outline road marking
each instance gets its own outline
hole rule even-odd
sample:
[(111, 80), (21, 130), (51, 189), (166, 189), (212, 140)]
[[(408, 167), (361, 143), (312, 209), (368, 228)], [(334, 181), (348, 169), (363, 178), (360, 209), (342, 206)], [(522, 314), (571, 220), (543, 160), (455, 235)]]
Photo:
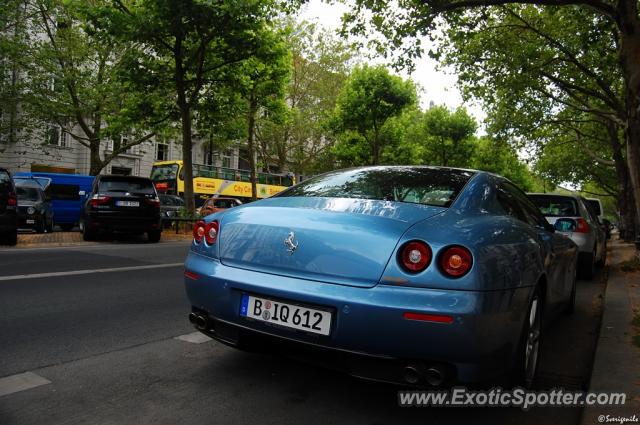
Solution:
[(131, 244), (121, 243), (110, 243), (102, 244), (97, 242), (95, 243), (87, 244), (83, 242), (79, 242), (72, 245), (64, 244), (60, 245), (37, 247), (27, 248), (19, 246), (20, 245), (10, 248), (1, 248), (0, 253), (26, 253), (36, 251), (57, 250), (55, 251), (66, 250), (120, 250), (132, 247), (137, 247), (144, 246), (145, 249), (155, 247), (160, 248), (182, 246), (189, 246), (192, 240), (186, 240), (184, 241), (173, 241), (161, 242), (156, 244), (136, 243)]
[(52, 277), (79, 275), (99, 273), (106, 273), (128, 271), (146, 270), (150, 269), (167, 268), (182, 266), (184, 266), (183, 262), (178, 263), (158, 264), (149, 265), (111, 268), (98, 269), (57, 272), (44, 273), (20, 275), (4, 276), (0, 276), (0, 281), (18, 280), (29, 279)]
[(205, 335), (200, 332), (196, 332), (192, 333), (178, 336), (173, 339), (175, 339), (184, 341), (196, 344), (201, 344), (212, 340), (211, 338)]
[(0, 397), (6, 395), (26, 390), (51, 383), (52, 382), (32, 372), (23, 373), (5, 377), (0, 379)]

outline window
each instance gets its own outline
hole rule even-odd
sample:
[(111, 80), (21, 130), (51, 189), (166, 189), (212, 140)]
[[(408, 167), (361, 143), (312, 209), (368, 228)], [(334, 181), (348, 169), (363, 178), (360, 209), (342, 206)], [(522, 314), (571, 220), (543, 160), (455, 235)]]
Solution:
[(131, 168), (113, 166), (111, 170), (111, 174), (115, 175), (130, 176), (132, 171)]
[(108, 192), (125, 192), (147, 194), (156, 194), (154, 187), (150, 180), (136, 177), (127, 177), (109, 176), (107, 177), (103, 177), (99, 182), (99, 192), (103, 193)]
[(549, 217), (573, 217), (580, 216), (577, 203), (573, 197), (557, 195), (529, 195), (529, 197), (543, 215)]
[(542, 215), (533, 202), (519, 189), (511, 183), (505, 182), (503, 185), (505, 189), (509, 192), (513, 199), (517, 202), (522, 213), (525, 221), (533, 226), (545, 228), (548, 224), (546, 220)]
[(80, 191), (79, 185), (58, 184), (52, 183), (50, 186), (51, 196), (53, 200), (57, 200), (74, 201), (80, 200), (79, 190)]
[(449, 207), (467, 182), (475, 173), (459, 170), (445, 170), (422, 167), (394, 167), (380, 168), (331, 172), (307, 180), (299, 185), (286, 190), (275, 196), (330, 197), (381, 200), (431, 205), (445, 207)]
[(69, 147), (69, 135), (61, 126), (57, 125), (52, 125), (47, 128), (46, 135), (46, 141), (48, 145), (63, 147)]
[(497, 187), (497, 200), (499, 204), (502, 208), (504, 214), (512, 217), (524, 222), (528, 222), (525, 216), (518, 203), (512, 194), (506, 188), (504, 184), (499, 184)]
[(169, 146), (167, 143), (161, 142), (157, 142), (156, 145), (156, 153), (155, 157), (157, 161), (165, 161), (169, 159)]

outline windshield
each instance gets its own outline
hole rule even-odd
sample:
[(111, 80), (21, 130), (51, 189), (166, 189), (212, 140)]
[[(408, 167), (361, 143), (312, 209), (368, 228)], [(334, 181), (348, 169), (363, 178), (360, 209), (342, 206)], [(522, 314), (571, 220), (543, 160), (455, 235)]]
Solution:
[(168, 164), (164, 165), (153, 165), (150, 178), (154, 181), (158, 181), (173, 180), (177, 178), (178, 168), (179, 168), (177, 164)]
[(156, 194), (152, 183), (148, 180), (140, 178), (119, 178), (112, 177), (108, 178), (103, 178), (99, 184), (99, 192), (119, 192), (137, 194), (150, 194), (148, 195)]
[(474, 173), (469, 171), (461, 170), (420, 167), (378, 167), (374, 168), (345, 170), (332, 172), (309, 179), (300, 184), (282, 192), (275, 196), (328, 197), (382, 200), (448, 207)]
[(16, 186), (16, 193), (18, 200), (23, 201), (36, 201), (40, 200), (39, 191), (37, 188), (28, 186)]
[(537, 195), (529, 195), (529, 197), (539, 209), (542, 214), (548, 217), (575, 217), (579, 216), (577, 203), (575, 199), (571, 197), (563, 196)]

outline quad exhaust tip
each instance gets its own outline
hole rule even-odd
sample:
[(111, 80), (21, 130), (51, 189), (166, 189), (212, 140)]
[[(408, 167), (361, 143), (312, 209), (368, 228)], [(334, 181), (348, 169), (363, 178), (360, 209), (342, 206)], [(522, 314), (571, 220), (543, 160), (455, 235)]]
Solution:
[(413, 363), (406, 366), (403, 371), (403, 378), (406, 383), (413, 385), (418, 384), (422, 381), (424, 381), (431, 386), (440, 386), (445, 380), (445, 373), (443, 368), (439, 365), (435, 365), (428, 368), (424, 365), (419, 363)]

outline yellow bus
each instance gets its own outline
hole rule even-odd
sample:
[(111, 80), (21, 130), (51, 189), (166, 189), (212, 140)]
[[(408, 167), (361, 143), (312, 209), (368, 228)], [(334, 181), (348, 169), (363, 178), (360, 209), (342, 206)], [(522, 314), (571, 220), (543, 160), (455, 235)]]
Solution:
[[(200, 206), (205, 200), (214, 195), (237, 198), (244, 200), (250, 199), (252, 194), (250, 178), (250, 171), (198, 164), (193, 164), (193, 187), (195, 196), (196, 206)], [(153, 164), (150, 177), (159, 193), (174, 194), (182, 197), (184, 193), (183, 160), (175, 161), (160, 161)], [(267, 198), (295, 184), (295, 178), (285, 175), (262, 173), (257, 173), (257, 192), (258, 198)]]

